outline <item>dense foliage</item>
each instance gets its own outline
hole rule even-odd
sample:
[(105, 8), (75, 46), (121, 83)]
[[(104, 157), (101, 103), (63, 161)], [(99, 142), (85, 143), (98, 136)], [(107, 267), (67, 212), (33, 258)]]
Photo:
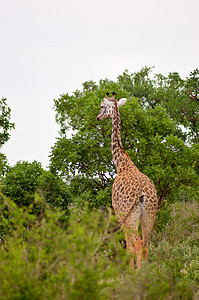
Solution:
[(188, 130), (189, 134), (188, 136), (194, 143), (199, 141), (199, 96), (199, 69), (194, 69), (186, 79), (182, 79), (177, 72), (169, 73), (167, 77), (160, 74), (155, 74), (151, 77), (152, 68), (144, 67), (140, 72), (129, 74), (126, 70), (122, 75), (118, 77), (118, 83), (133, 96), (139, 99), (140, 102), (147, 107), (151, 107), (153, 108), (160, 105), (164, 107), (169, 115), (176, 123), (185, 126)]
[[(17, 162), (15, 166), (9, 168), (4, 177), (3, 182), (2, 189), (5, 195), (12, 199), (18, 207), (28, 207), (29, 209), (32, 207), (33, 212), (38, 215), (43, 214), (45, 209), (46, 205), (50, 205), (52, 207), (58, 207), (66, 211), (68, 210), (68, 202), (69, 196), (67, 190), (67, 186), (59, 176), (43, 169), (40, 163), (36, 161), (30, 163), (26, 161), (21, 162)], [(37, 194), (40, 197), (36, 197)]]
[(0, 299), (29, 299), (33, 300), (44, 299), (122, 299), (197, 299), (199, 278), (199, 263), (198, 242), (199, 238), (197, 229), (199, 217), (198, 213), (199, 208), (197, 203), (184, 203), (172, 205), (171, 210), (171, 218), (164, 231), (160, 233), (154, 231), (150, 248), (150, 262), (143, 265), (143, 270), (132, 271), (129, 267), (126, 252), (121, 243), (122, 232), (112, 233), (115, 221), (110, 212), (105, 215), (96, 210), (88, 214), (87, 210), (72, 209), (70, 223), (66, 232), (60, 222), (61, 212), (48, 210), (45, 217), (39, 222), (27, 212), (16, 208), (4, 195), (3, 202), (8, 207), (8, 212), (12, 217), (15, 228), (11, 237), (0, 248), (0, 270), (1, 278)]

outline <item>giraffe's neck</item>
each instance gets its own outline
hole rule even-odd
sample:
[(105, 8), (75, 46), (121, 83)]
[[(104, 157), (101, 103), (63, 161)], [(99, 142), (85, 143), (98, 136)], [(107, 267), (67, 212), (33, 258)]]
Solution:
[(121, 167), (123, 169), (128, 166), (130, 162), (132, 163), (129, 157), (125, 152), (122, 146), (120, 134), (120, 118), (119, 111), (117, 106), (117, 102), (115, 99), (115, 105), (113, 109), (112, 124), (112, 137), (111, 148), (113, 161), (116, 167), (117, 171), (117, 173), (121, 171)]

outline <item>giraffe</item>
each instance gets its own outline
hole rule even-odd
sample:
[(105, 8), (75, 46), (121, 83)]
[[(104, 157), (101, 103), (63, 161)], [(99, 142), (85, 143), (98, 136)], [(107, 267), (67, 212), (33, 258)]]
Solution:
[[(145, 174), (141, 173), (124, 150), (121, 142), (120, 131), (120, 116), (118, 107), (124, 105), (127, 99), (122, 97), (118, 102), (115, 98), (115, 92), (113, 92), (112, 97), (109, 97), (109, 93), (107, 93), (101, 105), (101, 109), (97, 116), (97, 120), (100, 121), (108, 117), (112, 118), (112, 124), (111, 149), (113, 161), (116, 167), (117, 175), (114, 181), (112, 189), (112, 205), (115, 211), (118, 221), (121, 226), (125, 236), (127, 248), (131, 255), (130, 266), (134, 268), (135, 266), (135, 259), (137, 256), (137, 268), (141, 269), (141, 265), (142, 259), (147, 260), (149, 252), (148, 249), (148, 244), (150, 237), (153, 228), (158, 207), (158, 200), (155, 187), (153, 183)], [(142, 239), (138, 232), (138, 228), (141, 221)]]

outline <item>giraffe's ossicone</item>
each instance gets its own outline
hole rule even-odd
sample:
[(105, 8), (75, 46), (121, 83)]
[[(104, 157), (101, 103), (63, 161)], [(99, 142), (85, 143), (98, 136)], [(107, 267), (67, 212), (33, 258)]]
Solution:
[[(119, 222), (124, 232), (128, 251), (133, 255), (130, 264), (133, 268), (136, 257), (137, 259), (137, 267), (141, 269), (141, 264), (142, 258), (147, 259), (148, 257), (148, 244), (150, 237), (153, 228), (158, 207), (158, 199), (155, 187), (152, 181), (145, 175), (141, 173), (124, 150), (122, 146), (120, 134), (120, 116), (118, 107), (124, 105), (127, 99), (123, 98), (118, 101), (115, 98), (115, 94), (114, 92), (111, 98), (107, 92), (106, 96), (101, 104), (101, 109), (97, 116), (97, 120), (101, 121), (105, 118), (112, 117), (112, 135), (111, 148), (113, 161), (117, 170), (117, 175), (114, 181), (112, 192), (112, 204)], [(141, 223), (142, 237), (139, 235), (138, 230), (139, 223)]]

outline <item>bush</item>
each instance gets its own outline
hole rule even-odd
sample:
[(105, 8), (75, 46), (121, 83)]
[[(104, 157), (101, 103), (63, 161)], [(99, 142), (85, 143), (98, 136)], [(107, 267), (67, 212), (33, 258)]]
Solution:
[[(121, 259), (124, 255), (121, 245), (114, 241), (112, 244), (112, 250), (107, 251), (107, 239), (110, 240), (108, 230), (111, 220), (111, 216), (104, 218), (97, 212), (93, 212), (88, 216), (88, 211), (81, 214), (78, 211), (73, 213), (73, 218), (67, 232), (61, 227), (58, 221), (62, 214), (49, 211), (40, 224), (35, 224), (26, 234), (25, 241), (21, 238), (13, 236), (1, 247), (0, 256), (0, 272), (4, 274), (2, 283), (0, 287), (0, 299), (59, 299), (108, 299), (106, 292), (106, 287), (111, 286), (118, 266), (115, 262), (115, 260), (122, 266), (124, 266)], [(113, 258), (116, 252), (118, 258)]]
[(32, 163), (30, 163), (26, 161), (20, 162), (19, 160), (15, 166), (10, 168), (10, 169), (7, 173), (4, 180), (3, 191), (4, 192), (6, 196), (10, 197), (19, 207), (28, 206), (34, 203), (35, 194), (38, 183), (39, 178), (42, 173), (42, 169), (41, 164), (35, 161)]
[[(186, 241), (186, 244), (199, 246), (199, 202), (194, 201), (192, 202), (183, 202), (179, 203), (177, 202), (169, 206), (166, 206), (163, 210), (163, 213), (159, 211), (159, 215), (163, 218), (157, 218), (158, 231), (162, 231), (159, 230), (161, 226), (165, 229), (161, 232), (153, 234), (153, 240), (158, 243), (160, 239), (166, 240), (172, 245), (177, 242), (181, 242)], [(164, 218), (165, 214), (168, 216)]]
[[(199, 203), (195, 202), (185, 203), (177, 203), (165, 207), (162, 213), (160, 210), (156, 226), (153, 232), (151, 241), (149, 245), (149, 263), (143, 263), (143, 269), (135, 272), (129, 272), (127, 268), (124, 273), (118, 275), (117, 279), (117, 283), (114, 288), (110, 291), (111, 295), (111, 299), (149, 299), (153, 300), (166, 299), (197, 299), (199, 278), (199, 258), (198, 245), (199, 237), (198, 224), (199, 220), (198, 215), (199, 207)], [(164, 229), (159, 230), (162, 223)]]
[[(130, 267), (127, 253), (120, 242), (123, 237), (122, 231), (114, 233), (115, 219), (109, 212), (82, 210), (73, 207), (70, 217), (70, 223), (66, 231), (59, 220), (62, 218), (63, 212), (46, 210), (45, 216), (39, 223), (36, 218), (31, 224), (24, 221), (19, 223), (11, 237), (1, 244), (0, 253), (0, 272), (3, 274), (0, 287), (0, 299), (54, 299), (136, 299), (159, 299), (192, 299), (197, 296), (199, 265), (199, 256), (195, 233), (190, 231), (192, 227), (195, 232), (197, 225), (198, 203), (184, 203), (171, 206), (170, 220), (163, 230), (158, 233), (154, 231), (150, 245), (149, 263), (143, 262), (143, 269), (134, 271)], [(28, 220), (28, 212), (24, 212), (24, 220)], [(20, 212), (22, 220), (21, 209), (16, 207), (16, 213)], [(181, 224), (186, 221), (185, 232)], [(176, 230), (178, 222), (182, 231)], [(193, 215), (193, 220), (189, 217)], [(27, 227), (24, 234), (24, 228)]]
[(18, 161), (16, 165), (12, 167), (7, 170), (5, 178), (3, 180), (3, 191), (6, 196), (12, 199), (18, 207), (22, 208), (24, 207), (32, 209), (32, 213), (41, 218), (43, 216), (47, 206), (56, 207), (60, 208), (66, 212), (66, 216), (69, 212), (68, 209), (69, 201), (69, 197), (67, 187), (67, 185), (59, 176), (48, 171), (43, 170), (40, 163), (36, 161), (30, 163), (26, 161)]
[(14, 202), (9, 199), (0, 191), (0, 242), (5, 242), (8, 238), (14, 234), (18, 237), (24, 236), (24, 233), (31, 227), (35, 220), (35, 217), (31, 214), (30, 214), (22, 208), (18, 208)]

